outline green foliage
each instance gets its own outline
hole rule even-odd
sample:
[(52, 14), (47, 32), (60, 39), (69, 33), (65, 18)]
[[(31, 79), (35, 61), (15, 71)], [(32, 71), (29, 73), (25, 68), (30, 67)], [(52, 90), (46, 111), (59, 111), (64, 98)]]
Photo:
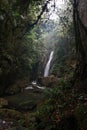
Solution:
[[(33, 1), (33, 0), (30, 2), (28, 1), (24, 2), (20, 0), (19, 2), (17, 1), (11, 1), (7, 0), (2, 1), (2, 0), (0, 2), (0, 28), (1, 26), (0, 33), (0, 73), (0, 90), (1, 88), (0, 95), (1, 95), (9, 85), (13, 84), (19, 79), (27, 79), (29, 80), (32, 76), (33, 78), (32, 73), (35, 72), (34, 79), (36, 76), (37, 72), (36, 72), (39, 60), (39, 58), (38, 58), (40, 54), (39, 51), (41, 48), (39, 48), (39, 44), (41, 46), (37, 40), (37, 35), (36, 30), (33, 30), (25, 35), (23, 34), (27, 31), (26, 30), (27, 25), (32, 23), (34, 18), (35, 21), (35, 19), (34, 14), (37, 14), (33, 12), (35, 11), (39, 12), (38, 7), (36, 4), (38, 2)], [(31, 13), (33, 11), (32, 17), (30, 17)], [(30, 6), (31, 6), (28, 10), (27, 9), (29, 5)], [(24, 13), (26, 12), (26, 9), (28, 13), (29, 14)], [(33, 4), (35, 2), (34, 6)], [(28, 12), (29, 11), (31, 12)]]
[(75, 48), (74, 44), (73, 33), (72, 35), (70, 34), (66, 34), (70, 36), (64, 36), (66, 35), (62, 36), (64, 35), (59, 36), (57, 43), (56, 41), (55, 49), (54, 58), (55, 56), (53, 63), (54, 63), (51, 70), (51, 74), (52, 72), (53, 74), (58, 76), (59, 77), (65, 77), (63, 76), (67, 77), (68, 74), (72, 73), (75, 68), (76, 59), (75, 54)]
[(59, 128), (58, 128), (58, 124), (62, 118), (63, 118), (65, 113), (68, 110), (66, 109), (70, 109), (73, 108), (69, 105), (72, 103), (72, 97), (71, 95), (70, 97), (71, 93), (70, 83), (66, 81), (62, 80), (61, 80), (58, 86), (54, 87), (53, 89), (49, 89), (45, 91), (46, 98), (42, 105), (38, 108), (36, 113), (36, 117), (39, 118), (40, 121), (37, 127), (38, 127), (39, 130), (39, 128), (44, 126), (45, 128), (43, 129), (50, 129), (48, 130), (55, 129), (61, 129)]

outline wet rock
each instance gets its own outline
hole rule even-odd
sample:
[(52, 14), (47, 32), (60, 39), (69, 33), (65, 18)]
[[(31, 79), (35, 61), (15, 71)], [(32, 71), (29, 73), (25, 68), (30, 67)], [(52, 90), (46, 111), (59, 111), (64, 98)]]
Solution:
[(51, 76), (39, 78), (38, 80), (40, 80), (38, 82), (42, 85), (47, 87), (51, 87), (52, 86), (58, 82), (58, 78), (53, 75), (51, 75)]

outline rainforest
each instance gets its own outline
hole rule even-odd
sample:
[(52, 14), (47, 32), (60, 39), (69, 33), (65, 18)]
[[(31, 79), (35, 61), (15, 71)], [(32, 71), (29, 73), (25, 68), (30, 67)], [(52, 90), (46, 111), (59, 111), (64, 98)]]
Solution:
[(0, 130), (87, 130), (87, 73), (87, 9), (87, 1), (75, 0), (0, 0)]

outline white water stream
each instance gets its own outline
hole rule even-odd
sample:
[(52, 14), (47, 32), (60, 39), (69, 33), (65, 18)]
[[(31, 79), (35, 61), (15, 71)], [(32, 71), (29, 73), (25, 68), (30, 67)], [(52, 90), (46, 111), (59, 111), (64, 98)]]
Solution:
[(50, 65), (53, 58), (53, 55), (54, 51), (51, 51), (48, 62), (47, 62), (44, 72), (44, 77), (47, 77), (49, 74)]

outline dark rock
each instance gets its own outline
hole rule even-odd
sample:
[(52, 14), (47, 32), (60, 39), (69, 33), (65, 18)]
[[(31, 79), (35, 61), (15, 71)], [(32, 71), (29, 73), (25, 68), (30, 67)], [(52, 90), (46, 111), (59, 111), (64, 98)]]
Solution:
[(57, 83), (58, 82), (58, 78), (53, 75), (46, 77), (42, 77), (38, 79), (38, 83), (42, 85), (43, 86), (50, 87)]

